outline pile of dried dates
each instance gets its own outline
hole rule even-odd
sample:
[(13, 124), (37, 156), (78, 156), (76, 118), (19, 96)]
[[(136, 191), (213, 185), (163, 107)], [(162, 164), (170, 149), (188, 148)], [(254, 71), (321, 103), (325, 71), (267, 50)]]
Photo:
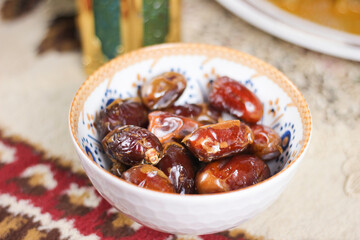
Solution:
[[(181, 74), (173, 72), (167, 72), (144, 83), (140, 90), (138, 98), (122, 99), (115, 100), (96, 116), (95, 126), (102, 139), (102, 143), (105, 153), (113, 163), (111, 172), (117, 176), (140, 187), (166, 192), (185, 194), (200, 194), (226, 192), (253, 185), (271, 176), (266, 162), (276, 158), (282, 153), (281, 140), (278, 134), (271, 128), (257, 123), (263, 115), (263, 106), (257, 97), (242, 84), (227, 77), (218, 77), (211, 85), (207, 104), (196, 104), (174, 105), (175, 101), (181, 96), (186, 87), (186, 79)], [(231, 114), (235, 120), (222, 121), (222, 111)]]

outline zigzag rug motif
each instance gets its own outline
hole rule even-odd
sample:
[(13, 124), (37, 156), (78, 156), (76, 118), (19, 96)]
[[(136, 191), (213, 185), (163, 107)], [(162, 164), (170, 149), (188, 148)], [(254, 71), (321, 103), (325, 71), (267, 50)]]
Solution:
[(174, 240), (179, 239), (226, 240), (230, 239), (245, 240), (254, 240), (255, 238), (239, 230), (228, 231), (216, 234), (197, 236), (181, 236), (158, 232), (134, 222), (110, 206), (96, 191), (91, 184), (86, 175), (72, 172), (69, 167), (62, 163), (60, 159), (55, 160), (50, 158), (46, 158), (44, 152), (38, 150), (32, 145), (18, 138), (4, 137), (0, 134), (0, 239), (15, 239), (34, 240), (47, 239), (51, 240), (62, 239), (80, 239), (93, 240), (102, 239), (106, 240), (119, 239), (127, 240), (148, 239)]

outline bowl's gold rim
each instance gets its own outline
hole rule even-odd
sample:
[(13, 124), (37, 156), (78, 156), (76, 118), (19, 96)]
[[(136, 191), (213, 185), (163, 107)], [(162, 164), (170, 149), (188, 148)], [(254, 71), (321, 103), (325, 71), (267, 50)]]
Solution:
[[(111, 79), (116, 72), (121, 70), (140, 61), (152, 59), (156, 61), (162, 57), (172, 55), (200, 55), (207, 56), (208, 59), (215, 58), (220, 58), (241, 64), (257, 70), (260, 75), (265, 75), (286, 92), (294, 103), (298, 110), (300, 115), (303, 127), (303, 145), (297, 156), (293, 161), (280, 171), (269, 178), (256, 184), (240, 189), (222, 193), (204, 194), (190, 194), (184, 196), (205, 196), (223, 194), (228, 194), (244, 190), (258, 186), (274, 178), (284, 172), (296, 163), (299, 158), (303, 155), (309, 144), (312, 130), (312, 121), (309, 107), (300, 91), (297, 88), (284, 74), (269, 64), (251, 55), (232, 49), (225, 47), (213, 45), (197, 43), (171, 43), (169, 44), (161, 44), (143, 48), (131, 52), (117, 57), (102, 66), (86, 79), (76, 93), (70, 108), (69, 121), (70, 131), (72, 136), (78, 147), (90, 162), (107, 174), (119, 181), (130, 183), (113, 175), (89, 159), (80, 144), (76, 136), (79, 117), (87, 98), (96, 87), (106, 79)], [(163, 194), (172, 194), (179, 195), (176, 193), (164, 193), (149, 189), (143, 189)]]

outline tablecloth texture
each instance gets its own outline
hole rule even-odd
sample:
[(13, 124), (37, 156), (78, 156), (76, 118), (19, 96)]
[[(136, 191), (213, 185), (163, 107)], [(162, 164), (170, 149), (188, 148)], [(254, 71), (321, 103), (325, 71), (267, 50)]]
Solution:
[[(360, 63), (345, 60), (313, 52), (280, 40), (257, 29), (233, 15), (212, 0), (183, 0), (182, 25), (182, 41), (208, 43), (230, 47), (253, 55), (271, 64), (286, 74), (302, 92), (309, 104), (313, 119), (313, 136), (309, 150), (292, 182), (278, 200), (265, 211), (231, 231), (205, 236), (178, 236), (157, 232), (137, 224), (116, 211), (99, 196), (88, 180), (81, 167), (70, 138), (67, 124), (69, 107), (75, 92), (86, 78), (82, 68), (80, 51), (68, 51), (76, 48), (76, 43), (46, 49), (39, 54), (39, 46), (49, 32), (47, 28), (56, 15), (73, 11), (73, 1), (41, 1), (29, 12), (13, 20), (0, 20), (0, 232), (0, 239), (192, 239), (355, 239), (360, 239)], [(7, 1), (1, 0), (0, 7)]]

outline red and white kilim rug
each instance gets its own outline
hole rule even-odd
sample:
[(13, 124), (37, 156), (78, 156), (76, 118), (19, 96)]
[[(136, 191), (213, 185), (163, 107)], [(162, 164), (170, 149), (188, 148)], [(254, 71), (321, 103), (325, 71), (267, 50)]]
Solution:
[(34, 240), (47, 239), (51, 240), (62, 239), (86, 239), (90, 240), (101, 239), (125, 239), (129, 240), (142, 239), (192, 239), (215, 240), (237, 239), (241, 240), (256, 239), (238, 230), (228, 231), (216, 234), (190, 237), (173, 235), (155, 231), (137, 224), (110, 206), (95, 190), (86, 176), (80, 173), (74, 173), (64, 160), (57, 158), (46, 158), (44, 152), (18, 138), (4, 137), (0, 135), (0, 239), (17, 239)]

